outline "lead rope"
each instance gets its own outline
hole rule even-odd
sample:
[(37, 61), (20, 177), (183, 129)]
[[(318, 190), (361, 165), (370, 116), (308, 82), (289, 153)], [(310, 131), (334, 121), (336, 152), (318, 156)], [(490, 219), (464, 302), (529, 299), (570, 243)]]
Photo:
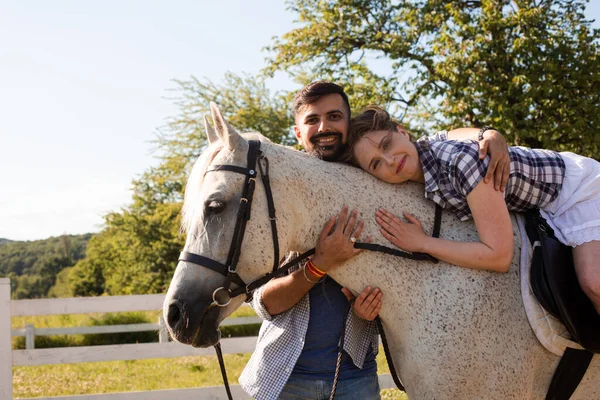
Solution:
[[(399, 390), (405, 391), (394, 366), (385, 335), (380, 319), (377, 316), (377, 323), (388, 365), (394, 381)], [(334, 399), (336, 389), (339, 376), (347, 320), (353, 303), (351, 302), (348, 306), (345, 315), (340, 340), (333, 385), (330, 400)], [(388, 248), (384, 246), (374, 245), (379, 247), (378, 249), (365, 247), (364, 248), (373, 251), (378, 251), (415, 260), (430, 260), (437, 263), (437, 260), (428, 254), (414, 253), (406, 253), (399, 250)], [(216, 351), (220, 366), (224, 384), (229, 400), (233, 400), (228, 382), (227, 376), (221, 349), (219, 342), (214, 346)], [(436, 205), (434, 225), (432, 237), (439, 237), (441, 225), (442, 207)], [(292, 266), (304, 260), (314, 253), (315, 249), (313, 248), (290, 261), (281, 269), (286, 270)], [(272, 273), (252, 283), (246, 288), (256, 285), (253, 289), (265, 283), (274, 277), (275, 273)]]
[[(376, 320), (379, 333), (381, 337), (385, 355), (392, 377), (398, 389), (404, 392), (406, 391), (398, 375), (393, 362), (381, 320), (377, 315)], [(339, 346), (336, 367), (330, 400), (334, 400), (338, 380), (345, 337), (346, 325), (349, 313), (350, 313), (353, 302), (350, 302), (346, 311), (343, 323)], [(438, 238), (440, 234), (443, 208), (436, 204), (433, 230), (432, 237)], [(437, 262), (437, 260), (428, 254), (427, 255)], [(390, 254), (389, 250), (384, 252)], [(370, 250), (368, 247), (364, 247)]]
[(404, 387), (395, 368), (391, 355), (385, 334), (381, 320), (378, 315), (375, 320), (376, 320), (378, 328), (382, 341), (384, 352), (389, 369), (394, 382), (399, 390), (406, 392)]
[(336, 390), (338, 381), (341, 364), (342, 355), (343, 349), (343, 345), (345, 338), (346, 325), (348, 317), (352, 307), (354, 300), (348, 304), (345, 312), (344, 317), (340, 339), (337, 359), (336, 366), (330, 399), (333, 400), (335, 395)]
[(221, 349), (220, 342), (215, 345), (214, 346), (216, 352), (220, 367), (223, 379), (224, 384), (228, 397), (229, 400), (233, 400), (233, 399), (227, 377), (224, 361)]

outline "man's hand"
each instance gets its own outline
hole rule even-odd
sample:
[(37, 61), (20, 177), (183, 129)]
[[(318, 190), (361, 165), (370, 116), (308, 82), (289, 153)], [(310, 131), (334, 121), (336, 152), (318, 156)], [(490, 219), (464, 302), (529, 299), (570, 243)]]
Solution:
[[(348, 207), (344, 206), (337, 217), (332, 217), (325, 225), (319, 236), (313, 260), (314, 265), (322, 271), (328, 272), (334, 269), (344, 262), (353, 257), (361, 252), (361, 250), (354, 248), (354, 242), (359, 239), (364, 225), (362, 221), (357, 222), (357, 212), (353, 210), (348, 219)], [(355, 238), (353, 243), (350, 238)]]
[(480, 148), (479, 153), (479, 158), (482, 159), (489, 153), (490, 157), (490, 161), (484, 181), (487, 183), (492, 179), (494, 180), (494, 189), (504, 191), (508, 181), (510, 172), (510, 158), (506, 141), (501, 133), (495, 130), (488, 130), (484, 132), (484, 138), (479, 144)]
[(369, 285), (356, 299), (349, 289), (342, 287), (342, 291), (349, 301), (354, 300), (353, 306), (353, 311), (356, 316), (365, 320), (370, 321), (374, 320), (378, 315), (381, 309), (382, 301), (382, 293), (378, 288), (372, 289)]

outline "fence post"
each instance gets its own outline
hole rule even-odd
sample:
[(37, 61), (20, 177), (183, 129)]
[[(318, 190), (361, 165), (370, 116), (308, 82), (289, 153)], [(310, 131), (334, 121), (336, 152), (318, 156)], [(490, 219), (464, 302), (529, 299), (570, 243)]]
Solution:
[(32, 324), (26, 324), (25, 331), (26, 347), (27, 351), (35, 348), (35, 340), (34, 325)]
[(13, 399), (12, 374), (12, 349), (11, 326), (10, 280), (7, 278), (0, 278), (0, 399)]
[(165, 322), (163, 317), (162, 314), (159, 317), (159, 324), (158, 322), (159, 328), (159, 343), (168, 343), (169, 341), (169, 334), (167, 330)]

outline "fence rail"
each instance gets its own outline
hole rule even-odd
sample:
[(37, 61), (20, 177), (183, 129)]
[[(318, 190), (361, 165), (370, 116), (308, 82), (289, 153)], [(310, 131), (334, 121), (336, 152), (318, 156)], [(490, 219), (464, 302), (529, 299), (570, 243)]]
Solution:
[[(143, 359), (214, 355), (214, 349), (200, 349), (190, 346), (168, 341), (166, 330), (161, 327), (162, 321), (155, 323), (83, 327), (53, 328), (36, 328), (30, 324), (20, 329), (11, 329), (11, 317), (62, 314), (76, 314), (141, 311), (150, 311), (162, 309), (164, 295), (143, 295), (35, 300), (10, 300), (10, 281), (6, 278), (0, 278), (0, 399), (13, 399), (12, 370), (13, 366), (29, 366), (86, 362), (118, 361)], [(70, 334), (93, 334), (130, 332), (159, 331), (159, 343), (150, 343), (34, 349), (34, 336)], [(218, 400), (227, 399), (223, 386), (136, 392), (132, 392), (39, 398), (34, 400), (166, 400), (168, 399), (189, 400), (205, 399)], [(248, 337), (221, 339), (223, 354), (249, 353), (254, 350), (257, 337)], [(260, 323), (261, 319), (257, 317), (227, 318), (220, 326), (243, 325)], [(26, 350), (12, 350), (12, 336), (26, 336)], [(379, 376), (381, 389), (394, 387), (390, 374)], [(248, 398), (238, 385), (232, 385), (232, 393), (236, 399)]]
[[(160, 316), (160, 323), (144, 323), (116, 325), (94, 326), (50, 328), (36, 328), (31, 324), (27, 324), (25, 328), (17, 329), (12, 329), (11, 333), (13, 337), (26, 337), (26, 349), (30, 350), (35, 348), (35, 336), (60, 335), (95, 334), (122, 333), (137, 332), (154, 331), (158, 332), (160, 343), (168, 343), (168, 336), (162, 320), (162, 316)], [(234, 326), (255, 324), (259, 324), (263, 321), (258, 317), (238, 317), (236, 318), (229, 318), (223, 321), (219, 326)]]

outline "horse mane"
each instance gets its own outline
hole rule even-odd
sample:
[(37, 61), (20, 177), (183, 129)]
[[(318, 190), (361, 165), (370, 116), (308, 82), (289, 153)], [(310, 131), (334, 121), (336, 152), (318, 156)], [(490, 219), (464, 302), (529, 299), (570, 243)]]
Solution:
[[(223, 141), (218, 142), (208, 145), (196, 161), (194, 165), (187, 181), (184, 196), (184, 201), (182, 209), (182, 222), (181, 227), (183, 231), (187, 232), (192, 225), (196, 208), (200, 204), (199, 200), (202, 192), (202, 185), (206, 171), (216, 157), (224, 147)], [(258, 140), (262, 143), (272, 143), (268, 138), (257, 132), (240, 134), (247, 140)]]

